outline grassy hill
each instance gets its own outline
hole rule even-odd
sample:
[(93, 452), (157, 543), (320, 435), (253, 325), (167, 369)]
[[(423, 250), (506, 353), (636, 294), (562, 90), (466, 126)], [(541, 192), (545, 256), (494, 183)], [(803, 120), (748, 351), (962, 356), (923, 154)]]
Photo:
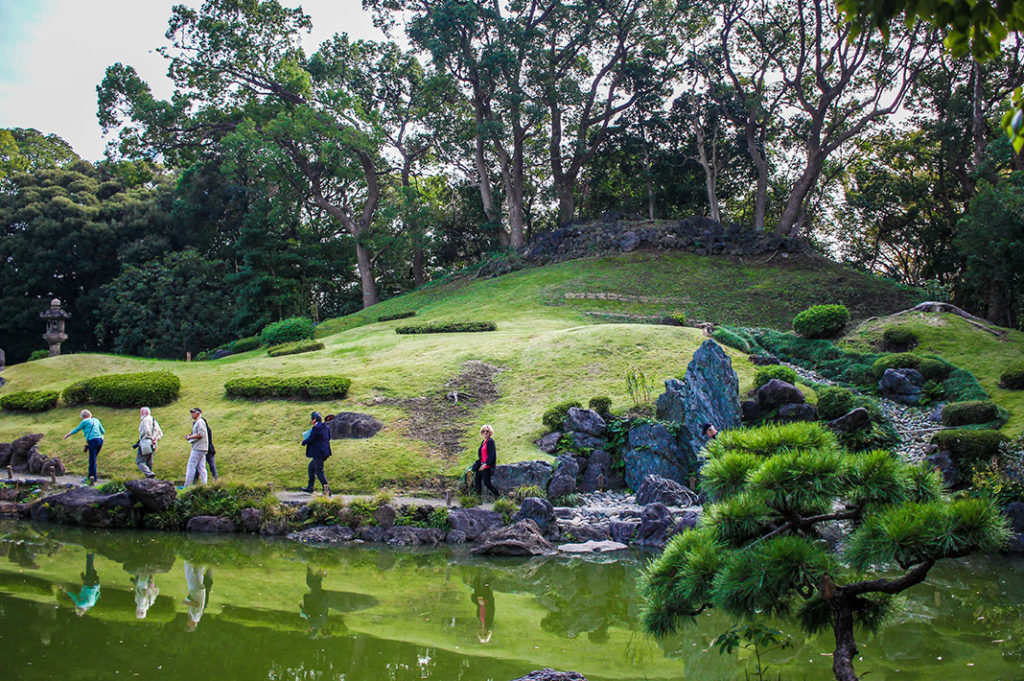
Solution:
[[(62, 388), (82, 378), (103, 373), (165, 369), (179, 375), (183, 389), (177, 403), (153, 410), (166, 435), (156, 456), (157, 475), (183, 479), (190, 406), (202, 406), (216, 436), (219, 468), (233, 479), (295, 487), (305, 483), (305, 459), (299, 441), (313, 408), (325, 413), (355, 411), (370, 413), (387, 425), (372, 439), (336, 441), (326, 468), (334, 490), (370, 491), (382, 486), (428, 489), (466, 466), (472, 458), (480, 423), (494, 425), (501, 462), (528, 459), (541, 455), (531, 442), (543, 433), (541, 414), (555, 402), (604, 395), (613, 399), (613, 412), (632, 407), (623, 377), (634, 366), (655, 382), (652, 398), (660, 392), (663, 378), (681, 375), (704, 335), (696, 328), (608, 322), (608, 315), (656, 316), (684, 312), (689, 320), (788, 328), (793, 315), (811, 304), (841, 302), (850, 307), (855, 320), (905, 309), (920, 299), (914, 291), (814, 258), (776, 258), (769, 263), (680, 254), (636, 254), (579, 260), (517, 272), (488, 280), (456, 279), (426, 287), (349, 316), (321, 323), (316, 335), (327, 345), (322, 351), (278, 358), (256, 351), (215, 361), (191, 363), (88, 354), (64, 356), (8, 367), (3, 392)], [(223, 385), (229, 378), (253, 375), (312, 375), (341, 374), (353, 379), (348, 399), (332, 403), (252, 402), (225, 399)], [(41, 414), (0, 413), (0, 443), (30, 432), (44, 432), (43, 452), (61, 455), (70, 470), (84, 471), (86, 461), (80, 437), (65, 442), (59, 438), (78, 423), (77, 408), (63, 407)], [(137, 410), (95, 409), (108, 431), (98, 465), (102, 476), (136, 477), (132, 444), (136, 440)], [(496, 321), (496, 332), (460, 334), (397, 335), (394, 327), (413, 321)], [(743, 354), (731, 353), (743, 388), (750, 386), (754, 370)], [(377, 323), (377, 317), (402, 311), (416, 311), (414, 319)], [(472, 395), (453, 405), (443, 398), (453, 388)]]

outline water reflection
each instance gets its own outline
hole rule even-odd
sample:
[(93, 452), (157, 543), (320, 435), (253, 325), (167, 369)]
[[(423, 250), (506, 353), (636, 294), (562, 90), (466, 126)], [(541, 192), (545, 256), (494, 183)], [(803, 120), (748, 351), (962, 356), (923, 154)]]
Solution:
[[(655, 641), (641, 632), (635, 580), (645, 556), (602, 557), (591, 560), (511, 559), (487, 560), (459, 551), (413, 551), (382, 548), (317, 548), (280, 541), (239, 538), (194, 538), (170, 534), (95, 531), (14, 523), (0, 526), (0, 649), (5, 650), (4, 679), (50, 679), (66, 670), (66, 659), (75, 659), (85, 679), (138, 675), (148, 679), (223, 676), (234, 679), (294, 679), (506, 681), (543, 666), (582, 671), (591, 681), (642, 679), (742, 680), (743, 662), (708, 649), (711, 640), (731, 624), (720, 615), (701, 616), (699, 624), (673, 640)], [(1006, 642), (1020, 644), (1024, 579), (1019, 564), (1000, 561), (967, 563), (934, 573), (934, 579), (911, 592), (900, 618), (878, 636), (864, 639), (862, 671), (878, 681), (945, 678), (1018, 680), (1019, 662)], [(828, 637), (805, 639), (770, 663), (784, 678), (829, 679)]]

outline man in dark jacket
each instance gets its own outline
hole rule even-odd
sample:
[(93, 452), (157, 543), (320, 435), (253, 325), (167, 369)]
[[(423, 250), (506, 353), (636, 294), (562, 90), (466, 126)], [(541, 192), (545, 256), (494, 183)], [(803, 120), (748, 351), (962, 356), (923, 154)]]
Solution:
[(330, 433), (328, 426), (324, 424), (321, 415), (314, 411), (311, 415), (311, 428), (307, 437), (302, 441), (302, 445), (306, 446), (306, 455), (310, 460), (308, 471), (308, 485), (301, 490), (312, 494), (314, 483), (314, 475), (322, 483), (324, 496), (329, 496), (330, 492), (324, 469), (324, 461), (331, 456)]

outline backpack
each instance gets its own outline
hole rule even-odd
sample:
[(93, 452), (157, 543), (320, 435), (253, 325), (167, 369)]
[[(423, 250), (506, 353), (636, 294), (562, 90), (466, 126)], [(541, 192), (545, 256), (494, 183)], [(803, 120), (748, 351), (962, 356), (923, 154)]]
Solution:
[(207, 433), (208, 449), (207, 456), (215, 456), (216, 452), (212, 437), (212, 431), (206, 418), (205, 417), (201, 417), (204, 422), (206, 426)]
[(162, 430), (158, 422), (154, 419), (152, 420), (153, 426), (151, 430), (152, 439), (155, 441), (159, 441), (164, 435)]

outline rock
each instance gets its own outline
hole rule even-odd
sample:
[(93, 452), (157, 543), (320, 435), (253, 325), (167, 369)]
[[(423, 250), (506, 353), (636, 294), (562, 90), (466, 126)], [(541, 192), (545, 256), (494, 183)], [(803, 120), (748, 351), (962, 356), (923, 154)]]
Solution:
[(594, 524), (585, 522), (558, 520), (559, 536), (562, 541), (571, 542), (601, 541), (610, 540), (610, 535), (607, 522)]
[(1007, 544), (1006, 552), (1013, 554), (1019, 554), (1024, 555), (1024, 533), (1019, 533), (1011, 536)]
[(376, 435), (384, 425), (381, 421), (367, 414), (352, 412), (342, 412), (335, 415), (328, 425), (332, 439), (364, 439)]
[(563, 544), (558, 546), (558, 552), (575, 554), (582, 553), (600, 553), (628, 549), (627, 545), (609, 540), (599, 541), (590, 540), (583, 543), (569, 544)]
[(607, 449), (607, 440), (581, 432), (572, 432), (572, 442), (575, 447), (579, 449), (592, 451), (596, 449)]
[(628, 231), (623, 233), (618, 243), (619, 250), (622, 252), (630, 252), (636, 249), (640, 243), (640, 238), (634, 231)]
[(66, 469), (60, 457), (52, 457), (46, 461), (46, 462), (42, 467), (41, 474), (46, 475), (60, 476), (66, 474)]
[(644, 478), (636, 492), (636, 504), (645, 506), (654, 503), (659, 503), (668, 506), (689, 507), (697, 504), (697, 495), (684, 485), (675, 481), (656, 475), (649, 475)]
[(1003, 508), (1002, 513), (1009, 521), (1011, 532), (1018, 534), (1024, 533), (1024, 502), (1012, 502)]
[(20, 516), (20, 504), (12, 501), (0, 501), (0, 517), (16, 517)]
[(289, 539), (303, 543), (312, 544), (334, 544), (348, 542), (352, 541), (355, 537), (356, 532), (347, 526), (341, 525), (335, 525), (333, 526), (314, 526), (288, 535)]
[(496, 466), (492, 479), (493, 484), (501, 491), (527, 486), (534, 486), (545, 489), (552, 472), (552, 467), (550, 463), (543, 461), (530, 461), (518, 462), (510, 464), (500, 464)]
[(253, 534), (258, 533), (263, 525), (264, 517), (264, 513), (261, 509), (251, 508), (243, 508), (240, 513), (240, 527), (245, 532)]
[(512, 517), (513, 524), (523, 520), (531, 520), (546, 538), (558, 537), (558, 528), (553, 506), (548, 500), (537, 497), (528, 497), (522, 503), (519, 510)]
[(134, 502), (141, 503), (145, 511), (151, 513), (159, 513), (168, 510), (175, 502), (177, 495), (177, 489), (171, 481), (152, 479), (128, 480), (125, 484), (126, 490), (131, 496)]
[(440, 529), (408, 526), (395, 526), (386, 530), (383, 541), (389, 545), (399, 546), (437, 545), (443, 540), (444, 536)]
[(279, 519), (277, 520), (267, 521), (260, 527), (259, 534), (262, 536), (283, 536), (288, 534), (290, 530), (289, 524), (285, 520)]
[(687, 460), (696, 464), (689, 472), (694, 472), (699, 453), (708, 440), (699, 427), (704, 423), (712, 423), (719, 431), (741, 426), (741, 409), (739, 399), (739, 381), (731, 365), (731, 359), (715, 341), (709, 339), (704, 341), (695, 353), (687, 368), (680, 391), (685, 408), (680, 419), (672, 419), (683, 423), (684, 430), (679, 437), (679, 442), (686, 452)]
[(761, 411), (757, 401), (755, 400), (746, 400), (741, 403), (742, 422), (747, 423), (758, 423), (761, 419)]
[(358, 529), (357, 534), (360, 539), (366, 542), (379, 543), (383, 541), (386, 530), (382, 528), (374, 526), (366, 526)]
[(540, 529), (532, 519), (525, 518), (509, 526), (489, 531), (477, 538), (472, 553), (482, 555), (510, 555), (514, 556), (531, 555), (551, 556), (557, 553), (556, 549), (542, 536)]
[(780, 363), (776, 356), (769, 354), (759, 354), (757, 355), (750, 355), (749, 359), (753, 365), (758, 366), (776, 365)]
[(12, 448), (10, 443), (0, 443), (0, 467), (6, 467), (9, 463), (11, 458)]
[(777, 420), (783, 422), (810, 421), (814, 421), (818, 419), (818, 413), (816, 408), (812, 405), (804, 403), (788, 403), (779, 407), (777, 413)]
[(467, 542), (467, 537), (466, 533), (460, 530), (451, 529), (445, 537), (445, 542), (448, 544), (459, 544)]
[(478, 508), (451, 508), (448, 514), (448, 520), (452, 531), (459, 531), (465, 536), (461, 541), (474, 540), (484, 532), (504, 526), (502, 515), (496, 512)]
[(878, 385), (881, 395), (901, 404), (918, 405), (923, 395), (924, 376), (913, 368), (898, 368), (896, 369), (886, 369)]
[(602, 437), (606, 431), (606, 422), (596, 411), (589, 409), (585, 409), (574, 407), (570, 407), (567, 413), (564, 425), (566, 430), (585, 433), (597, 437)]
[(638, 522), (630, 522), (618, 520), (611, 520), (608, 525), (609, 533), (611, 540), (622, 543), (629, 544), (633, 542), (638, 532), (640, 525)]
[(225, 348), (215, 350), (209, 356), (209, 360), (217, 360), (232, 355), (231, 351)]
[(759, 408), (763, 411), (769, 411), (787, 404), (805, 403), (805, 398), (802, 392), (792, 384), (778, 379), (771, 379), (769, 382), (759, 388), (756, 393)]
[(378, 507), (374, 513), (374, 517), (378, 526), (386, 530), (394, 526), (398, 513), (394, 506), (387, 504), (383, 504)]
[(644, 507), (639, 528), (633, 543), (642, 546), (663, 546), (667, 541), (673, 528), (676, 524), (670, 511), (663, 503), (653, 503)]
[(582, 492), (589, 492), (600, 491), (609, 487), (611, 475), (611, 456), (605, 450), (593, 450), (588, 458), (582, 477), (580, 487)]
[(47, 457), (40, 452), (37, 446), (33, 446), (29, 451), (26, 467), (27, 472), (34, 475), (38, 475), (41, 473), (43, 465), (48, 461)]
[(107, 528), (126, 527), (132, 525), (132, 501), (130, 495), (125, 492), (106, 495), (91, 487), (78, 487), (65, 492), (38, 500), (31, 505), (31, 516), (33, 520), (50, 520), (89, 527)]
[(554, 431), (543, 436), (533, 443), (542, 451), (548, 454), (554, 454), (557, 450), (559, 440), (561, 439), (562, 433), (558, 431)]
[(938, 424), (942, 424), (942, 412), (947, 403), (937, 403), (927, 417), (928, 421), (932, 423)]
[(545, 668), (530, 673), (512, 681), (587, 681), (583, 675), (576, 672), (559, 672), (550, 668)]
[(686, 480), (691, 473), (697, 470), (697, 458), (693, 451), (683, 449), (663, 424), (644, 424), (629, 430), (627, 446), (623, 454), (626, 483), (631, 489), (638, 489), (644, 478), (652, 474), (678, 481)]
[(8, 464), (17, 472), (24, 472), (26, 468), (31, 449), (34, 447), (43, 439), (44, 435), (39, 433), (25, 435), (15, 440), (11, 444), (10, 458)]
[(189, 519), (186, 525), (186, 532), (197, 533), (233, 533), (237, 531), (237, 527), (231, 519), (218, 516), (196, 516)]
[(579, 472), (579, 467), (574, 457), (567, 455), (560, 455), (555, 462), (555, 469), (547, 489), (548, 497), (552, 499), (557, 499), (576, 492), (576, 482)]
[(837, 433), (850, 433), (861, 430), (866, 430), (871, 428), (871, 422), (869, 413), (864, 407), (857, 407), (846, 414), (832, 421), (828, 422), (827, 427)]

